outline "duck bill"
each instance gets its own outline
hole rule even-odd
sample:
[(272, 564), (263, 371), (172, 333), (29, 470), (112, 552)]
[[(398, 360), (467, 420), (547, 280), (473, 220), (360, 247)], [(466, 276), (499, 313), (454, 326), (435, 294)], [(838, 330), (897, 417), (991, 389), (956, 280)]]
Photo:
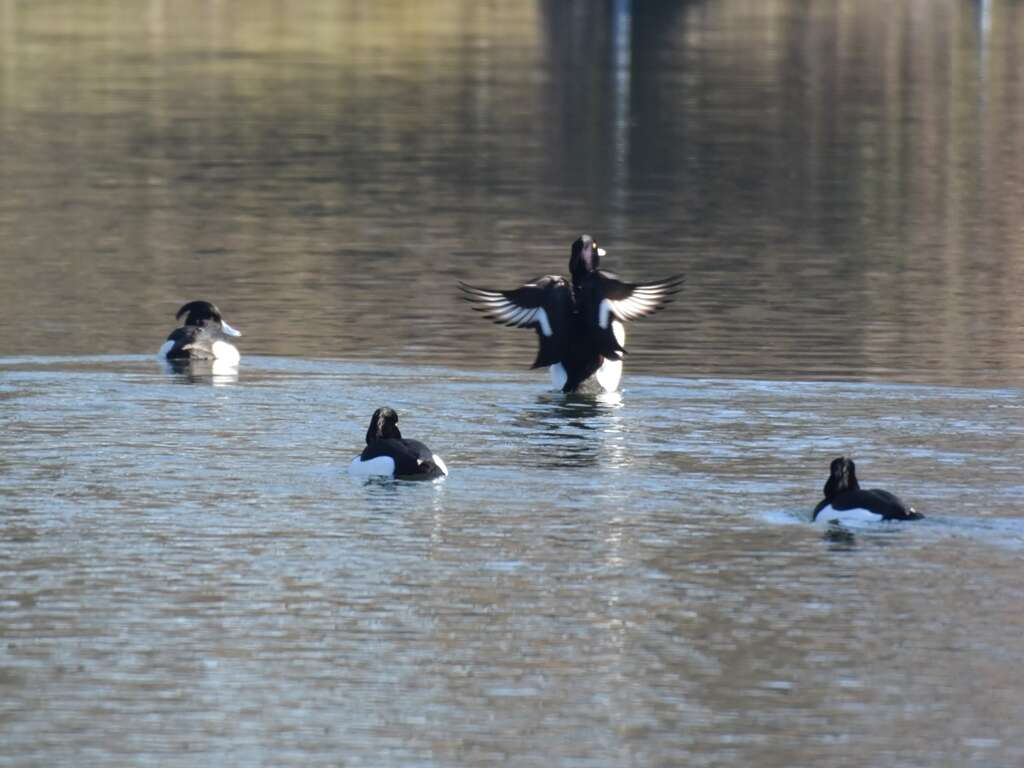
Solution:
[(225, 334), (236, 337), (241, 336), (241, 332), (231, 326), (226, 322), (222, 320), (222, 329)]

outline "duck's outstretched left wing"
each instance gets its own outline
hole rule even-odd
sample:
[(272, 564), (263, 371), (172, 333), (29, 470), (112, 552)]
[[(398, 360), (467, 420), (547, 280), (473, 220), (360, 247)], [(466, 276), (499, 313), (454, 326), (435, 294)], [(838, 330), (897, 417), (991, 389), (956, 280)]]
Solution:
[(625, 322), (654, 313), (673, 301), (673, 296), (680, 291), (684, 280), (683, 275), (677, 275), (661, 280), (637, 283), (627, 283), (608, 273), (601, 271), (596, 274), (600, 284), (603, 300), (599, 306), (598, 324), (602, 328), (607, 328), (611, 316)]
[(515, 289), (505, 291), (476, 287), (460, 282), (459, 287), (466, 294), (465, 298), (476, 306), (472, 308), (481, 312), (495, 323), (507, 326), (536, 329), (540, 347), (533, 368), (552, 365), (564, 359), (567, 346), (573, 306), (572, 291), (563, 277), (549, 275)]

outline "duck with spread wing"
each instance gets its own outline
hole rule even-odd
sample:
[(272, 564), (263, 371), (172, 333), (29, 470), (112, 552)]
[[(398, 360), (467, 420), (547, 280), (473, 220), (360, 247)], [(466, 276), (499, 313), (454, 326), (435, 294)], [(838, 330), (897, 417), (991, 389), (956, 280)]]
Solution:
[(550, 274), (512, 290), (495, 290), (459, 283), (466, 299), (487, 318), (507, 326), (536, 329), (539, 341), (539, 350), (532, 368), (549, 367), (553, 386), (565, 393), (592, 390), (612, 392), (618, 389), (622, 371), (625, 338), (624, 323), (655, 312), (665, 306), (681, 288), (683, 277), (679, 275), (651, 282), (629, 283), (599, 268), (600, 258), (606, 254), (589, 235), (582, 235), (573, 243), (569, 265), (570, 280)]

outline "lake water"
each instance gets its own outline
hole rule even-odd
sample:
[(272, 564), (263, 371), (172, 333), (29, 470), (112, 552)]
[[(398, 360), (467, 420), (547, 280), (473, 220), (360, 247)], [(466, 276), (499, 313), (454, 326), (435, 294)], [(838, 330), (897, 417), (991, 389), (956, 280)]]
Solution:
[[(1017, 609), (1024, 594), (1024, 303), (1024, 6), (1009, 1), (810, 4), (783, 1), (539, 3), (0, 2), (0, 670), (0, 765), (510, 765), (1007, 766), (1024, 764), (1024, 620)], [(608, 248), (607, 267), (635, 280), (687, 273), (678, 302), (630, 327), (623, 390), (619, 396), (560, 396), (532, 371), (533, 336), (480, 321), (457, 296), (457, 280), (502, 287), (566, 268), (570, 242), (585, 230)], [(345, 474), (373, 408), (388, 403), (401, 413), (403, 431), (432, 445), (452, 471), (443, 483), (360, 483)], [(832, 457), (854, 456), (863, 483), (893, 489), (928, 516), (923, 522), (832, 533), (807, 523)], [(243, 333), (238, 371), (168, 370), (153, 357), (182, 302), (209, 297)]]

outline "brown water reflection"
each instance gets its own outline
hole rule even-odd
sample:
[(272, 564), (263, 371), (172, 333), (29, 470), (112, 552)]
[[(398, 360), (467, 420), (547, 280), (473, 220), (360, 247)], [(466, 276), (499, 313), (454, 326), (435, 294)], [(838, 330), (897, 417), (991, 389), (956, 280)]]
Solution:
[(583, 2), (487, 5), (465, 2), (335, 4), (108, 2), (30, 4), (0, 1), (0, 268), (0, 295), (10, 320), (0, 328), (0, 351), (10, 354), (132, 353), (154, 350), (184, 298), (213, 297), (246, 333), (245, 352), (309, 356), (398, 358), (471, 367), (515, 368), (529, 364), (531, 337), (472, 322), (451, 288), (458, 278), (500, 285), (565, 268), (568, 243), (580, 230), (596, 234), (610, 250), (609, 266), (629, 276), (650, 277), (681, 270), (690, 276), (683, 304), (634, 328), (630, 370), (680, 374), (901, 379), (964, 383), (1018, 382), (1024, 368), (1023, 313), (1016, 296), (1024, 268), (1024, 85), (1017, 65), (1024, 36), (1024, 14), (1015, 2), (881, 4), (813, 7), (787, 2), (653, 3), (612, 3), (602, 10)]

